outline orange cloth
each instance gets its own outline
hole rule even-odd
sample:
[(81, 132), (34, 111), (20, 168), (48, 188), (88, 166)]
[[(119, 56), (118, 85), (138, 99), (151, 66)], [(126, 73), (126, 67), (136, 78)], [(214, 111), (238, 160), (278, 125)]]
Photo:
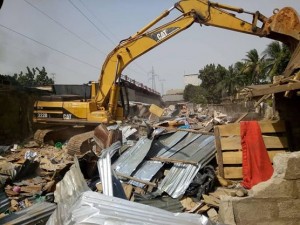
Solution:
[(263, 181), (267, 180), (272, 176), (273, 172), (273, 168), (264, 143), (261, 132), (260, 127), (257, 121), (241, 121), (240, 124), (240, 130), (242, 150), (243, 178), (242, 186), (249, 189), (253, 186)]

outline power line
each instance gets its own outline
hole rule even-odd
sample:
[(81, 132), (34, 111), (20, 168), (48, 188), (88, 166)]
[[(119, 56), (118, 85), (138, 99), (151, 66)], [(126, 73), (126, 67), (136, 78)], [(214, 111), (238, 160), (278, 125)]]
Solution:
[(100, 33), (106, 38), (114, 45), (115, 45), (114, 41), (102, 31), (96, 26), (96, 24), (91, 21), (78, 7), (70, 0), (68, 0), (72, 6), (76, 9), (90, 22), (96, 29), (99, 33)]
[[(115, 45), (114, 41), (102, 31), (83, 13), (71, 0), (68, 0), (73, 6), (74, 7), (91, 23), (96, 29), (114, 45)], [(147, 74), (149, 73), (136, 62), (133, 62), (133, 64), (137, 66), (143, 73)], [(90, 14), (94, 15), (94, 17), (97, 18), (94, 14), (94, 13), (91, 12), (81, 0), (79, 0), (81, 3)], [(106, 27), (101, 21), (100, 22)], [(105, 29), (109, 30), (108, 28)], [(132, 68), (131, 70), (133, 70)]]
[(65, 56), (77, 61), (94, 68), (99, 69), (99, 67), (97, 67), (84, 61), (70, 55), (54, 48), (45, 44), (30, 37), (19, 32), (5, 26), (1, 24), (0, 25), (0, 26), (12, 32), (17, 34), (30, 40), (38, 44), (50, 49), (59, 53)]
[(100, 49), (88, 42), (75, 33), (59, 22), (51, 17), (43, 11), (31, 3), (26, 0), (24, 0), (25, 2), (35, 9), (48, 18), (66, 30), (70, 33), (75, 36), (82, 41), (88, 45), (92, 48), (97, 50), (104, 55), (105, 55), (107, 54)]
[[(90, 14), (94, 16), (96, 19), (97, 20), (103, 25), (101, 26), (104, 26), (109, 33), (116, 39), (117, 39), (115, 34), (105, 25), (106, 24), (102, 22), (99, 18), (99, 17), (96, 16), (95, 13), (92, 12), (86, 5), (82, 0), (78, 0)], [(116, 42), (118, 42), (117, 40)]]

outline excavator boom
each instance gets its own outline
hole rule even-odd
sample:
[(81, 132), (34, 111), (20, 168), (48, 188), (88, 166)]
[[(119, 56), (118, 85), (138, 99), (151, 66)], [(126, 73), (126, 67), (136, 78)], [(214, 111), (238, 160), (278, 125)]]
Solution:
[[(92, 89), (91, 98), (86, 101), (57, 100), (53, 102), (49, 101), (38, 101), (35, 103), (34, 120), (39, 123), (69, 125), (87, 125), (103, 123), (109, 123), (121, 118), (122, 120), (122, 107), (118, 107), (119, 93), (119, 89), (118, 82), (122, 72), (126, 67), (130, 63), (137, 58), (183, 31), (195, 23), (205, 26), (211, 26), (280, 41), (288, 46), (293, 54), (290, 62), (285, 73), (287, 77), (300, 68), (300, 28), (299, 17), (296, 11), (290, 7), (286, 7), (280, 10), (274, 10), (272, 17), (267, 17), (258, 12), (250, 12), (240, 8), (212, 2), (205, 0), (181, 0), (168, 10), (165, 11), (159, 16), (129, 38), (122, 41), (109, 53), (102, 67), (98, 83), (97, 92), (95, 83), (92, 84)], [(175, 19), (160, 26), (157, 26), (158, 22), (167, 17), (171, 11), (176, 9), (180, 12), (180, 16)], [(235, 14), (245, 14), (250, 15), (251, 20), (247, 21), (240, 18)], [(74, 153), (79, 139), (76, 135), (76, 143), (72, 148)], [(37, 136), (44, 137), (49, 133), (41, 132)], [(89, 135), (85, 135), (84, 140), (88, 140)]]
[[(121, 42), (107, 57), (103, 65), (99, 81), (99, 90), (95, 100), (96, 108), (108, 106), (108, 110), (113, 118), (116, 113), (117, 99), (117, 95), (114, 91), (114, 84), (120, 76), (122, 72), (128, 64), (137, 58), (191, 26), (194, 22), (202, 25), (211, 26), (248, 34), (280, 41), (289, 46), (293, 53), (298, 44), (300, 37), (299, 33), (300, 29), (299, 17), (297, 13), (294, 9), (287, 7), (280, 10), (275, 10), (274, 15), (268, 18), (257, 11), (252, 13), (243, 9), (202, 0), (182, 0), (177, 3), (169, 10), (165, 11), (158, 17), (135, 34), (129, 38)], [(175, 8), (180, 11), (182, 15), (170, 22), (156, 28), (149, 30), (163, 18), (169, 15), (170, 11)], [(252, 21), (248, 22), (237, 17), (232, 13), (249, 14), (252, 16)]]

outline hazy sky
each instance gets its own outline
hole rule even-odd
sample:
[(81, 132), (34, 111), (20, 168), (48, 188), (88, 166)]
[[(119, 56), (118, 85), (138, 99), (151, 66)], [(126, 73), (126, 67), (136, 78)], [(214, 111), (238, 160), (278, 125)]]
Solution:
[[(0, 74), (11, 74), (26, 70), (26, 66), (40, 68), (44, 66), (49, 74), (55, 74), (55, 83), (74, 84), (81, 84), (93, 80), (98, 80), (100, 70), (107, 54), (116, 46), (118, 42), (130, 36), (173, 5), (177, 1), (171, 0), (57, 0), (5, 0), (0, 13), (0, 38), (1, 42), (0, 63)], [(226, 67), (245, 57), (246, 52), (255, 48), (261, 53), (272, 40), (211, 27), (205, 27), (195, 23), (193, 26), (137, 59), (126, 68), (123, 73), (128, 75), (132, 78), (151, 87), (152, 83), (150, 73), (153, 67), (156, 74), (156, 90), (161, 92), (163, 87), (164, 91), (176, 88), (183, 88), (184, 84), (183, 79), (183, 74), (195, 74), (206, 65), (210, 63), (220, 64)], [(300, 12), (300, 0), (245, 0), (241, 1), (233, 0), (220, 0), (219, 3), (234, 5), (253, 12), (258, 10), (268, 17), (272, 15), (273, 9), (291, 6)], [(252, 18), (244, 17), (247, 21), (251, 22)], [(173, 12), (174, 16), (169, 17), (173, 18), (179, 14)]]

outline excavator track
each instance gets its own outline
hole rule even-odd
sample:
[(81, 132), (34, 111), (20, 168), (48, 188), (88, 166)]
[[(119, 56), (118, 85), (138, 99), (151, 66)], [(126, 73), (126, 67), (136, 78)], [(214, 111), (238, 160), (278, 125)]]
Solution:
[(37, 144), (41, 145), (47, 143), (51, 141), (55, 141), (55, 140), (59, 139), (60, 132), (62, 132), (69, 128), (67, 127), (63, 127), (61, 128), (56, 128), (42, 129), (38, 129), (34, 134), (34, 139)]
[(90, 142), (88, 140), (93, 137), (93, 133), (94, 127), (90, 126), (86, 127), (55, 127), (42, 129), (38, 129), (34, 134), (34, 139), (36, 143), (40, 145), (47, 144), (51, 144), (53, 145), (58, 142), (64, 143), (64, 142), (68, 141), (67, 148), (67, 149), (71, 149), (70, 150), (71, 155), (77, 154), (81, 152), (84, 152), (84, 149), (86, 149)]
[(69, 139), (68, 143), (67, 144), (67, 150), (68, 154), (73, 156), (75, 155), (82, 154), (91, 149), (92, 147), (91, 139), (92, 139), (94, 135), (94, 131), (91, 131), (79, 134), (78, 134)]

